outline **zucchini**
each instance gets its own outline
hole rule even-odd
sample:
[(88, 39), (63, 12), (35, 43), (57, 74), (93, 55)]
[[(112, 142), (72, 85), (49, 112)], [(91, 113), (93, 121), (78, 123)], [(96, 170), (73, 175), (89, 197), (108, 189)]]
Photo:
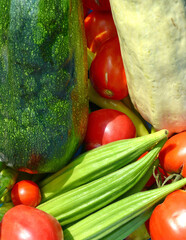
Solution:
[(138, 137), (131, 139), (126, 139), (117, 141), (104, 145), (92, 150), (86, 152), (80, 155), (65, 167), (59, 171), (46, 178), (42, 181), (39, 184), (42, 196), (43, 202), (60, 194), (75, 188), (81, 185), (97, 179), (123, 167), (124, 166), (140, 157), (144, 152), (150, 149), (155, 145), (162, 139), (166, 138), (168, 133), (167, 130), (161, 130), (161, 131), (150, 134), (144, 136)]
[(2, 160), (9, 166), (25, 171), (34, 173), (55, 172), (60, 169), (68, 163), (83, 141), (86, 130), (88, 115), (88, 85), (87, 81), (88, 75), (87, 50), (84, 28), (84, 20), (82, 4), (81, 0), (57, 0), (53, 1), (37, 0), (32, 1), (28, 0), (1, 0), (0, 3), (0, 135), (0, 151), (3, 156)]

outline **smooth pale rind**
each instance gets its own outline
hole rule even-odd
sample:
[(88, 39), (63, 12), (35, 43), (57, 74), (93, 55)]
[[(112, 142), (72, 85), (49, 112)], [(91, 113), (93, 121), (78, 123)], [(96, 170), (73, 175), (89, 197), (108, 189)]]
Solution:
[(152, 124), (156, 130), (167, 128), (170, 133), (179, 132), (186, 130), (186, 0), (171, 0), (173, 1), (161, 0), (110, 0), (111, 8), (115, 24), (117, 29), (121, 47), (121, 51), (126, 73), (129, 92), (132, 101), (135, 107), (145, 120)]

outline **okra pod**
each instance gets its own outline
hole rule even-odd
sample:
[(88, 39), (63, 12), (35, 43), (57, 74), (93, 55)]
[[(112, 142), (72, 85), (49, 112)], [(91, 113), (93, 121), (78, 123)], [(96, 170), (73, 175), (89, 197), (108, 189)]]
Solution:
[(154, 208), (150, 209), (149, 209), (143, 213), (136, 217), (131, 220), (125, 224), (118, 228), (114, 231), (108, 235), (100, 239), (103, 240), (122, 240), (126, 238), (138, 228), (146, 221), (150, 218), (151, 215)]
[(167, 138), (168, 132), (167, 130), (161, 130), (156, 133), (130, 139), (126, 139), (117, 141), (104, 145), (92, 150), (86, 152), (80, 155), (65, 167), (56, 173), (53, 174), (42, 181), (39, 184), (41, 190), (43, 202), (55, 196), (73, 189), (81, 185), (89, 182), (99, 178), (108, 174), (128, 164), (133, 161), (137, 160), (143, 153), (150, 149), (155, 145), (162, 139)]
[(64, 229), (64, 236), (65, 240), (87, 240), (92, 239), (96, 240), (101, 239), (107, 236), (131, 221), (133, 219), (139, 216), (147, 211), (154, 206), (169, 194), (174, 191), (183, 187), (186, 183), (186, 177), (180, 180), (156, 189), (139, 192), (113, 203), (86, 217), (76, 223), (68, 228)]
[(59, 221), (61, 225), (65, 225), (76, 221), (109, 204), (120, 196), (126, 192), (136, 184), (147, 172), (154, 161), (166, 140), (164, 139), (158, 143), (149, 153), (139, 160), (132, 163), (116, 171), (98, 179), (67, 192), (63, 194), (59, 195), (44, 203), (36, 207), (52, 215)]

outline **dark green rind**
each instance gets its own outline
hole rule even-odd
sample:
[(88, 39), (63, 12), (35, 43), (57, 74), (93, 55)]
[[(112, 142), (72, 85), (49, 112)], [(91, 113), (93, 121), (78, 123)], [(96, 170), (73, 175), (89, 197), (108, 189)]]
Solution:
[(67, 164), (83, 140), (87, 124), (88, 108), (88, 95), (86, 45), (83, 23), (82, 7), (80, 0), (25, 0), (24, 5), (22, 0), (1, 0), (0, 3), (0, 151), (1, 161), (17, 169), (29, 169), (34, 172), (55, 172)]

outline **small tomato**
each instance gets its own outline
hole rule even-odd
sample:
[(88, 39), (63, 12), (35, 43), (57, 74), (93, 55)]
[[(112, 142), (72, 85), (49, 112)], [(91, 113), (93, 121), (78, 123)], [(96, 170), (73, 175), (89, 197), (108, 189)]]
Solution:
[(90, 50), (95, 53), (96, 52), (99, 50), (103, 43), (112, 38), (117, 36), (117, 32), (116, 29), (112, 16), (111, 12), (103, 12), (93, 11), (85, 18), (84, 22), (86, 37), (87, 41), (87, 45)]
[(39, 187), (36, 183), (30, 180), (21, 180), (14, 185), (11, 191), (11, 198), (14, 205), (22, 204), (27, 205), (32, 207), (36, 207), (40, 203), (41, 199), (41, 195)]
[(111, 11), (110, 4), (109, 0), (83, 0), (84, 5), (88, 8), (92, 10), (101, 11)]
[(118, 36), (105, 42), (97, 53), (95, 57), (92, 62), (90, 69), (90, 79), (93, 86), (98, 93), (103, 97), (116, 100), (120, 100), (128, 96), (128, 90), (126, 78), (125, 71), (121, 55), (121, 54)]
[(114, 141), (124, 139), (134, 138), (136, 135), (136, 131), (135, 127), (133, 123), (129, 117), (123, 113), (116, 110), (110, 109), (101, 109), (94, 111), (89, 114), (87, 130), (84, 142), (86, 150), (89, 150)]

